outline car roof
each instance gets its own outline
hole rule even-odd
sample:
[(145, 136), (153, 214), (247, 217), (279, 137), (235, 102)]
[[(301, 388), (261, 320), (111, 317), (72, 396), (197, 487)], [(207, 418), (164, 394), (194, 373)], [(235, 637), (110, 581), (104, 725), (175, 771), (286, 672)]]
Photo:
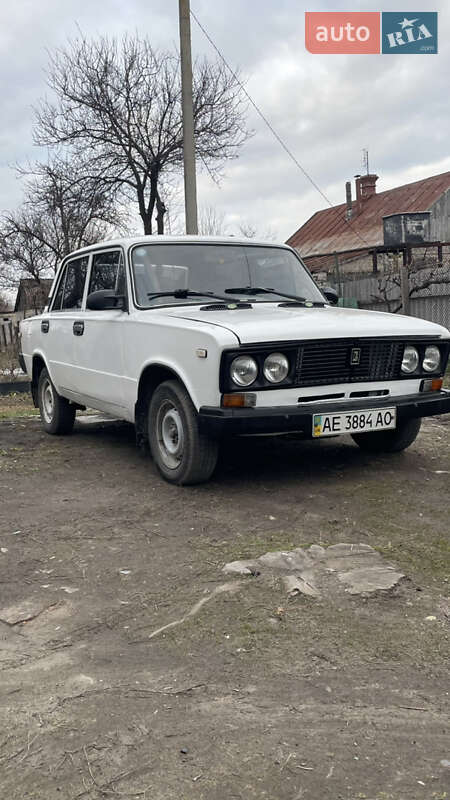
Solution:
[(281, 247), (289, 250), (293, 249), (283, 243), (263, 241), (242, 237), (227, 236), (229, 237), (190, 235), (142, 235), (140, 236), (112, 239), (101, 241), (95, 244), (84, 247), (70, 253), (70, 257), (78, 254), (85, 253), (95, 250), (120, 246), (126, 249), (134, 245), (157, 244), (181, 244), (185, 243), (247, 245), (271, 247)]

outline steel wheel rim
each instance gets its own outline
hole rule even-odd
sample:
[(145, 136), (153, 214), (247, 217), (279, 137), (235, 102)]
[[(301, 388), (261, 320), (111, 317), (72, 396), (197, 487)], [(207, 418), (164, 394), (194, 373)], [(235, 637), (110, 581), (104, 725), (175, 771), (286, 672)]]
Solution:
[(45, 422), (49, 424), (52, 422), (54, 413), (54, 393), (52, 385), (49, 379), (45, 379), (42, 390), (42, 411)]
[(175, 406), (171, 402), (165, 401), (158, 410), (157, 421), (157, 438), (160, 456), (165, 466), (170, 469), (174, 469), (178, 468), (182, 461), (184, 453), (184, 430), (181, 417)]

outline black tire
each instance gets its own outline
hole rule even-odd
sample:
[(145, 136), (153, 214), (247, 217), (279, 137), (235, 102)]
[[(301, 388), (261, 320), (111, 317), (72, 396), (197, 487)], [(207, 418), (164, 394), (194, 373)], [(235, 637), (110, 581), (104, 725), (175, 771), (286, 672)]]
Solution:
[(216, 466), (218, 454), (218, 442), (199, 432), (198, 426), (197, 413), (187, 392), (181, 384), (175, 380), (169, 380), (159, 385), (154, 392), (149, 405), (148, 416), (148, 436), (151, 453), (159, 472), (167, 481), (180, 485), (190, 485), (207, 481), (211, 476)]
[(66, 435), (72, 432), (74, 424), (76, 412), (75, 406), (58, 394), (51, 380), (46, 368), (43, 368), (39, 376), (38, 389), (38, 401), (42, 425), (46, 432), (53, 435)]
[(353, 440), (363, 451), (375, 453), (392, 453), (399, 452), (409, 447), (415, 440), (420, 430), (421, 424), (421, 418), (412, 418), (400, 422), (394, 430), (365, 433), (352, 435)]

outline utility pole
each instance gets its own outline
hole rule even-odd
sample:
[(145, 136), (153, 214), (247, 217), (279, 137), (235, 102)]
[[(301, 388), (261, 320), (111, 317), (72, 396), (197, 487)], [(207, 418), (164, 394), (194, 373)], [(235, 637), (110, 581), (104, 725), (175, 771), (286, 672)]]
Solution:
[(181, 61), (182, 103), (183, 142), (184, 178), (186, 234), (198, 235), (195, 149), (192, 86), (191, 31), (190, 26), (190, 5), (189, 0), (179, 0), (180, 55)]

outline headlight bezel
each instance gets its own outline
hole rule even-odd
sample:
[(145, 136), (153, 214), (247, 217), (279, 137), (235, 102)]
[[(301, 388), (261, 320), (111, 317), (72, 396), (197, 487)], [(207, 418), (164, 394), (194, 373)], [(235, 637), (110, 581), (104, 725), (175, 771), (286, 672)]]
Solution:
[[(400, 378), (405, 379), (441, 376), (445, 370), (446, 361), (448, 356), (449, 347), (448, 342), (411, 340), (412, 341), (405, 341), (402, 360), (400, 368)], [(418, 355), (418, 360), (414, 369), (408, 372), (403, 369), (404, 355), (408, 348), (414, 349)], [(426, 369), (425, 364), (426, 354), (429, 349), (434, 349), (438, 351), (439, 355), (439, 360), (433, 369)]]
[[(231, 364), (239, 357), (247, 357), (251, 358), (256, 362), (258, 370), (256, 379), (247, 387), (252, 391), (276, 389), (293, 385), (294, 381), (295, 368), (297, 347), (289, 342), (287, 347), (276, 347), (276, 346), (248, 348), (243, 347), (241, 350), (230, 350), (223, 353), (221, 361), (220, 378), (220, 388), (221, 392), (237, 391), (245, 391), (246, 387), (239, 384), (234, 381), (231, 375)], [(277, 383), (272, 382), (268, 380), (264, 373), (264, 364), (267, 358), (273, 354), (278, 354), (282, 355), (287, 359), (289, 367), (288, 372), (285, 378)]]

